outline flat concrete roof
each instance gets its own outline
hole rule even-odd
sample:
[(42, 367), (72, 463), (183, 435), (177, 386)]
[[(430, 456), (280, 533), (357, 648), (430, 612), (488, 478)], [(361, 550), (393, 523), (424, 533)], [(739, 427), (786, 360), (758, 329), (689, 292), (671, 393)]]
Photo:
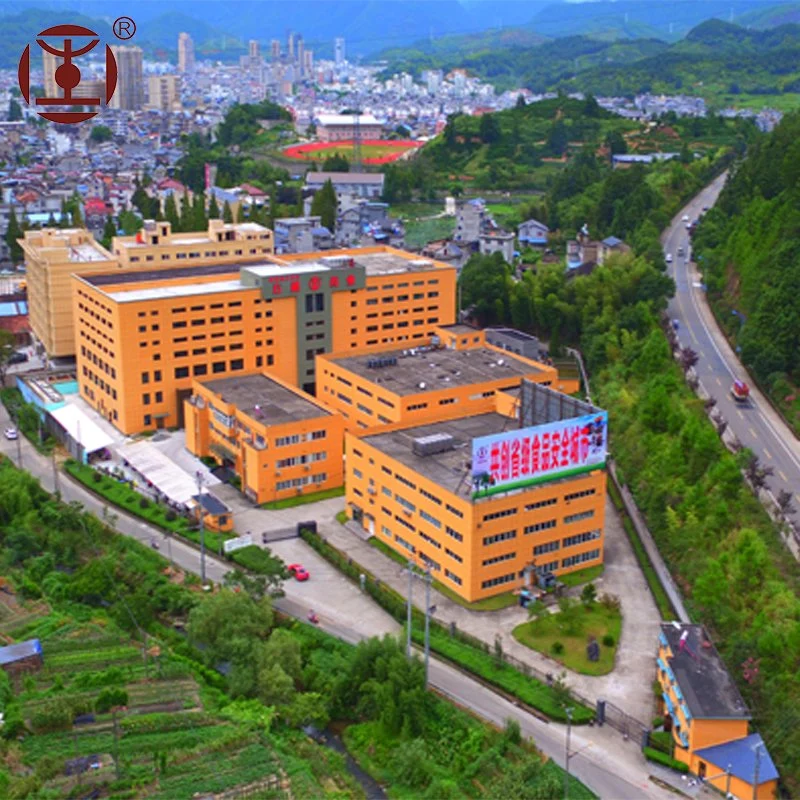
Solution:
[[(518, 387), (523, 376), (544, 371), (511, 353), (496, 351), (485, 346), (468, 350), (439, 349), (405, 356), (410, 350), (396, 349), (354, 356), (345, 355), (339, 358), (328, 357), (333, 363), (361, 377), (380, 384), (388, 391), (402, 397), (427, 392), (438, 391), (452, 387), (486, 383), (492, 381), (507, 380), (507, 387)], [(368, 367), (368, 363), (376, 359), (397, 357), (397, 365), (374, 368)]]
[(235, 291), (249, 289), (243, 286), (238, 278), (234, 280), (192, 284), (175, 285), (142, 289), (133, 289), (107, 293), (108, 297), (116, 302), (121, 303), (194, 296)]
[[(333, 250), (319, 258), (348, 258), (354, 261), (355, 266), (364, 268), (367, 275), (384, 275), (430, 271), (439, 268), (433, 259), (425, 258), (415, 254), (404, 254), (400, 252), (367, 253), (351, 252), (346, 255)], [(290, 265), (316, 265), (316, 269), (323, 269), (327, 266), (324, 262), (317, 260), (292, 260), (286, 262)]]
[(479, 334), (482, 330), (462, 323), (456, 323), (449, 325), (441, 325), (439, 327), (455, 334)]
[(266, 425), (277, 425), (329, 415), (330, 414), (299, 392), (292, 391), (263, 374), (250, 374), (202, 382), (202, 385), (221, 397), (224, 402), (233, 404), (243, 413), (260, 423)]
[[(513, 429), (518, 423), (502, 415), (493, 412), (485, 414), (412, 427), (363, 437), (363, 441), (451, 492), (459, 491), (465, 498), (471, 497), (472, 484), (468, 465), (472, 457), (471, 439)], [(419, 456), (413, 453), (413, 440), (434, 434), (448, 434), (458, 442), (454, 450), (426, 456)]]

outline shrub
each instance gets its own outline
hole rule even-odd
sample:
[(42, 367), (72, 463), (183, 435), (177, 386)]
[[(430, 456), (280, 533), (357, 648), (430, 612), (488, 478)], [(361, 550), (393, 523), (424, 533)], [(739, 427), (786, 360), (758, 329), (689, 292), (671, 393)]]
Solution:
[(139, 506), (141, 509), (145, 509), (149, 508), (150, 504), (150, 502), (147, 498), (143, 497), (139, 499)]
[(614, 646), (615, 642), (614, 637), (610, 634), (605, 634), (602, 639), (602, 644), (606, 647), (610, 648)]
[(100, 472), (94, 471), (92, 474), (92, 481), (95, 483), (99, 483), (103, 480), (103, 476)]
[(621, 608), (621, 602), (619, 596), (608, 594), (603, 594), (600, 598), (601, 605), (608, 611), (619, 611)]
[(564, 651), (564, 647), (563, 643), (559, 641), (555, 641), (551, 646), (551, 652), (556, 655), (561, 655)]
[(520, 724), (516, 719), (508, 718), (505, 723), (504, 737), (508, 743), (515, 745), (520, 745), (522, 738)]
[(267, 575), (278, 574), (287, 579), (284, 565), (282, 561), (256, 545), (250, 545), (233, 552), (231, 555), (232, 560), (246, 569), (259, 574)]
[(167, 522), (173, 522), (177, 519), (177, 515), (175, 511), (171, 509), (166, 511), (165, 518)]
[(100, 692), (95, 702), (95, 710), (99, 713), (103, 713), (107, 712), (116, 706), (125, 706), (128, 702), (128, 694), (126, 690), (116, 687), (109, 687)]
[(682, 773), (688, 773), (689, 770), (688, 765), (654, 749), (646, 746), (643, 750), (644, 756), (649, 760), (670, 768)]
[(592, 583), (587, 583), (584, 587), (581, 593), (581, 602), (588, 607), (593, 605), (597, 596), (597, 591), (595, 585)]

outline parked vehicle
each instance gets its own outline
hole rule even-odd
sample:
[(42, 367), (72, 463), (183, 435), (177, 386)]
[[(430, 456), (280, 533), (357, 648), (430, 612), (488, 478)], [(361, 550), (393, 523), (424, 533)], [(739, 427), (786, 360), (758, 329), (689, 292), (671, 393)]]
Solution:
[(735, 380), (731, 388), (731, 395), (736, 402), (743, 403), (748, 402), (750, 391), (749, 386), (743, 381)]
[(315, 611), (311, 609), (308, 614), (308, 620), (313, 624), (319, 624), (319, 618)]
[(673, 259), (673, 257), (671, 253), (667, 253), (665, 257), (666, 264), (667, 263), (672, 263)]
[(18, 437), (18, 432), (16, 428), (12, 427), (7, 427), (4, 432), (5, 436), (8, 440), (16, 440)]
[(26, 353), (15, 351), (9, 357), (7, 361), (8, 365), (20, 364), (28, 361), (28, 356)]
[(309, 572), (300, 564), (297, 563), (288, 565), (287, 570), (297, 581), (302, 582), (308, 580), (310, 576)]

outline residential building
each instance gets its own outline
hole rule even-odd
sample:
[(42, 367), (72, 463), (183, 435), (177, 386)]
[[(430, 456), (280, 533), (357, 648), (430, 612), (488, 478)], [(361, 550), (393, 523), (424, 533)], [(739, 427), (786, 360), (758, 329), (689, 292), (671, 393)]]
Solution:
[(371, 114), (362, 114), (358, 116), (351, 114), (320, 114), (317, 118), (317, 139), (322, 142), (332, 142), (352, 140), (356, 138), (356, 118), (358, 122), (359, 140), (373, 140), (380, 139), (382, 134), (382, 124)]
[(70, 301), (72, 289), (71, 274), (77, 272), (84, 274), (119, 270), (119, 264), (112, 254), (100, 245), (88, 231), (82, 228), (66, 229), (45, 228), (40, 230), (28, 230), (20, 241), (25, 257), (30, 326), (34, 335), (43, 345), (50, 358), (72, 356), (75, 352), (73, 305)]
[(458, 202), (456, 208), (456, 230), (454, 236), (456, 242), (470, 245), (478, 242), (485, 222), (488, 216), (484, 201), (479, 198)]
[(195, 62), (195, 57), (194, 44), (191, 35), (185, 32), (180, 32), (178, 39), (178, 68), (180, 73), (186, 74), (190, 74), (194, 72)]
[(272, 39), (270, 44), (270, 48), (271, 60), (275, 62), (279, 61), (281, 56), (281, 45), (279, 39)]
[(673, 735), (675, 758), (688, 765), (689, 770), (728, 796), (769, 800), (777, 796), (778, 773), (760, 735), (749, 733), (750, 712), (704, 627), (698, 624), (670, 622), (661, 624), (657, 662), (663, 712)]
[(513, 264), (515, 248), (515, 237), (513, 233), (509, 233), (499, 230), (483, 231), (479, 237), (479, 252), (484, 255), (491, 255), (499, 252), (507, 264)]
[(137, 46), (116, 45), (111, 47), (117, 62), (118, 75), (116, 90), (109, 104), (112, 109), (139, 111), (144, 107), (143, 50)]
[(600, 241), (592, 240), (589, 234), (588, 225), (583, 225), (576, 238), (567, 242), (567, 253), (566, 260), (567, 270), (572, 271), (580, 270), (580, 274), (588, 274), (597, 266), (602, 266), (610, 255), (631, 253), (631, 248), (623, 241), (613, 236)]
[(24, 641), (0, 647), (0, 666), (14, 682), (18, 682), (21, 676), (28, 673), (39, 671), (43, 665), (43, 652), (39, 638)]
[(329, 410), (319, 401), (281, 380), (257, 372), (207, 382), (193, 381), (191, 396), (185, 402), (186, 445), (196, 456), (211, 456), (223, 465), (233, 469), (240, 478), (242, 491), (253, 502), (264, 503), (339, 487), (343, 485), (343, 418)]
[(385, 176), (381, 173), (327, 172), (308, 172), (306, 176), (306, 188), (315, 193), (330, 179), (337, 196), (337, 214), (341, 215), (347, 208), (357, 206), (360, 199), (378, 200), (383, 193)]
[[(126, 434), (162, 427), (183, 425), (183, 400), (192, 392), (192, 379), (223, 376), (267, 369), (273, 377), (313, 393), (316, 384), (315, 357), (324, 352), (414, 340), (432, 335), (437, 325), (454, 321), (456, 269), (387, 247), (265, 258), (258, 262), (227, 263), (199, 261), (183, 266), (162, 264), (154, 244), (145, 243), (155, 258), (149, 269), (107, 271), (100, 275), (81, 274), (73, 276), (73, 304), (76, 316), (77, 372), (83, 398)], [(412, 298), (412, 285), (437, 294), (422, 304)], [(378, 326), (373, 322), (374, 305), (384, 313)]]
[(519, 390), (523, 378), (567, 392), (577, 391), (578, 387), (574, 381), (561, 381), (555, 368), (487, 345), (484, 332), (464, 325), (435, 328), (435, 335), (391, 347), (352, 349), (320, 355), (317, 360), (317, 396), (345, 417), (347, 430), (355, 430), (396, 423), (417, 424), (455, 415), (462, 416), (495, 411), (497, 394)]
[(63, 64), (63, 59), (51, 53), (46, 50), (42, 49), (42, 52), (45, 98), (58, 98), (64, 96), (63, 89), (55, 82), (55, 73), (58, 67)]
[[(332, 238), (330, 232), (321, 225), (321, 216), (308, 216), (306, 217), (282, 218), (275, 220), (274, 225), (276, 252), (281, 253), (306, 253), (321, 249), (327, 249), (332, 245), (328, 242)], [(314, 247), (315, 237), (314, 230), (325, 231), (326, 247)]]
[[(516, 354), (535, 361), (541, 361), (547, 358), (547, 352), (538, 338), (531, 334), (509, 328), (503, 327), (499, 328), (488, 328), (483, 331), (487, 344)], [(562, 389), (567, 394), (577, 391), (579, 387), (574, 390)]]
[(517, 237), (521, 246), (540, 247), (546, 247), (548, 243), (549, 230), (548, 226), (534, 219), (530, 219), (520, 224), (517, 231)]
[(117, 236), (112, 239), (112, 251), (122, 267), (185, 265), (192, 263), (215, 264), (225, 263), (234, 264), (262, 259), (274, 252), (273, 231), (256, 223), (226, 223), (218, 219), (211, 219), (205, 232), (172, 233), (170, 222), (148, 220), (144, 222), (142, 230), (134, 236)]
[(598, 264), (603, 265), (610, 256), (617, 255), (624, 255), (631, 252), (631, 248), (623, 241), (617, 237), (611, 236), (601, 241), (598, 254)]
[(345, 39), (342, 37), (337, 37), (334, 41), (334, 57), (336, 66), (340, 66), (344, 63), (346, 58)]
[(14, 335), (14, 347), (21, 347), (31, 344), (31, 335), (26, 294), (23, 292), (0, 295), (0, 330), (8, 331)]
[(180, 93), (179, 76), (174, 74), (163, 74), (161, 75), (151, 75), (148, 79), (148, 97), (147, 108), (167, 112), (173, 111), (180, 102)]
[(385, 544), (423, 569), (429, 569), (437, 580), (469, 602), (527, 587), (551, 585), (561, 575), (603, 563), (606, 477), (603, 451), (600, 457), (571, 473), (552, 464), (578, 463), (588, 448), (582, 417), (553, 426), (517, 428), (513, 419), (493, 411), (414, 425), (408, 422), (345, 435), (346, 514)]

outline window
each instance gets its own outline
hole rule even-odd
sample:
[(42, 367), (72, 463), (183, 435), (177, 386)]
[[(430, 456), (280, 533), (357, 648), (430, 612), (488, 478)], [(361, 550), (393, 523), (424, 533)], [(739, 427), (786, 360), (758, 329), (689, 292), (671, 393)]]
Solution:
[(566, 524), (583, 520), (588, 519), (594, 516), (594, 510), (590, 510), (588, 511), (582, 512), (564, 517), (564, 523)]
[(155, 370), (153, 380), (156, 382), (160, 382), (162, 379), (162, 374), (160, 370)]
[(408, 511), (412, 512), (416, 511), (416, 506), (412, 503), (398, 494), (395, 494), (395, 500)]
[(145, 427), (146, 426), (150, 426), (152, 423), (152, 418), (150, 414), (146, 414), (143, 419)]
[(516, 537), (516, 530), (511, 530), (502, 533), (489, 536), (483, 538), (483, 544), (486, 546), (496, 543), (512, 539)]
[(172, 325), (173, 329), (182, 328), (188, 327), (187, 326), (187, 322), (185, 321), (176, 321), (172, 323)]
[(416, 548), (410, 543), (401, 537), (399, 535), (395, 534), (394, 538), (397, 543), (408, 551), (412, 553), (416, 553)]
[(456, 574), (452, 572), (448, 569), (445, 569), (445, 576), (458, 585), (462, 585), (462, 580)]
[(448, 556), (452, 558), (459, 563), (463, 563), (463, 558), (448, 548), (445, 548), (445, 551)]
[(149, 372), (142, 372), (141, 375), (141, 380), (142, 384), (146, 384), (150, 382), (149, 381), (150, 377)]
[(243, 359), (235, 359), (230, 361), (230, 369), (233, 371), (238, 371), (244, 369), (244, 363)]
[(413, 490), (417, 489), (416, 485), (398, 473), (395, 476), (398, 482), (404, 485)]
[(193, 366), (193, 375), (198, 376), (207, 375), (207, 364), (198, 364)]
[(509, 574), (497, 577), (489, 580), (483, 581), (481, 585), (483, 589), (489, 588), (511, 582), (515, 580), (515, 573), (509, 573)]
[(363, 474), (361, 470), (353, 468), (353, 474), (356, 478), (361, 479), (363, 479)]
[(179, 367), (175, 369), (174, 375), (176, 379), (185, 378), (189, 376), (189, 371), (188, 367)]
[(517, 552), (511, 552), (491, 558), (483, 560), (482, 563), (483, 566), (488, 566), (510, 560), (516, 558)]
[(421, 403), (417, 404), (412, 404), (408, 406), (408, 411), (414, 411), (424, 409), (428, 407), (428, 403)]
[(149, 393), (144, 393), (142, 397), (142, 401), (144, 405), (149, 405), (151, 401), (151, 397)]
[(485, 522), (514, 515), (517, 513), (517, 508), (515, 507), (501, 510), (487, 514), (483, 516), (483, 521)]
[(570, 567), (588, 561), (592, 561), (598, 559), (600, 555), (600, 550), (598, 549), (568, 557), (562, 560), (562, 568)]
[(445, 504), (446, 509), (453, 514), (459, 518), (463, 518), (463, 513), (459, 510), (449, 504)]
[(565, 495), (564, 500), (568, 502), (574, 500), (584, 497), (594, 495), (596, 492), (595, 487), (588, 489)]
[(564, 548), (569, 547), (589, 541), (592, 541), (600, 538), (601, 534), (600, 529), (594, 530), (564, 538), (562, 542)]
[(557, 498), (548, 498), (548, 499), (537, 501), (533, 503), (529, 504), (525, 506), (525, 511), (531, 511), (536, 509), (553, 505), (557, 503)]
[(544, 554), (558, 550), (560, 546), (558, 540), (546, 543), (536, 546), (533, 550), (533, 554), (538, 556)]
[(442, 505), (442, 501), (437, 497), (424, 489), (420, 488), (419, 491), (422, 496), (438, 505)]
[(155, 393), (155, 403), (159, 403), (163, 402), (163, 392), (159, 391)]
[(457, 541), (462, 542), (463, 540), (463, 536), (453, 528), (449, 526), (445, 526), (445, 532), (452, 538)]
[(554, 528), (557, 524), (555, 519), (525, 526), (524, 531), (525, 534), (529, 534)]
[(420, 508), (419, 513), (420, 517), (438, 529), (441, 529), (441, 522), (433, 516), (427, 512)]
[(225, 371), (225, 365), (226, 367), (224, 360), (219, 362), (214, 362), (212, 365), (212, 373), (221, 373)]
[(445, 405), (454, 404), (459, 401), (458, 400), (457, 398), (451, 398), (446, 398), (439, 400), (439, 405)]
[(417, 532), (421, 538), (426, 541), (430, 544), (437, 549), (441, 549), (441, 544), (424, 532), (422, 531)]

